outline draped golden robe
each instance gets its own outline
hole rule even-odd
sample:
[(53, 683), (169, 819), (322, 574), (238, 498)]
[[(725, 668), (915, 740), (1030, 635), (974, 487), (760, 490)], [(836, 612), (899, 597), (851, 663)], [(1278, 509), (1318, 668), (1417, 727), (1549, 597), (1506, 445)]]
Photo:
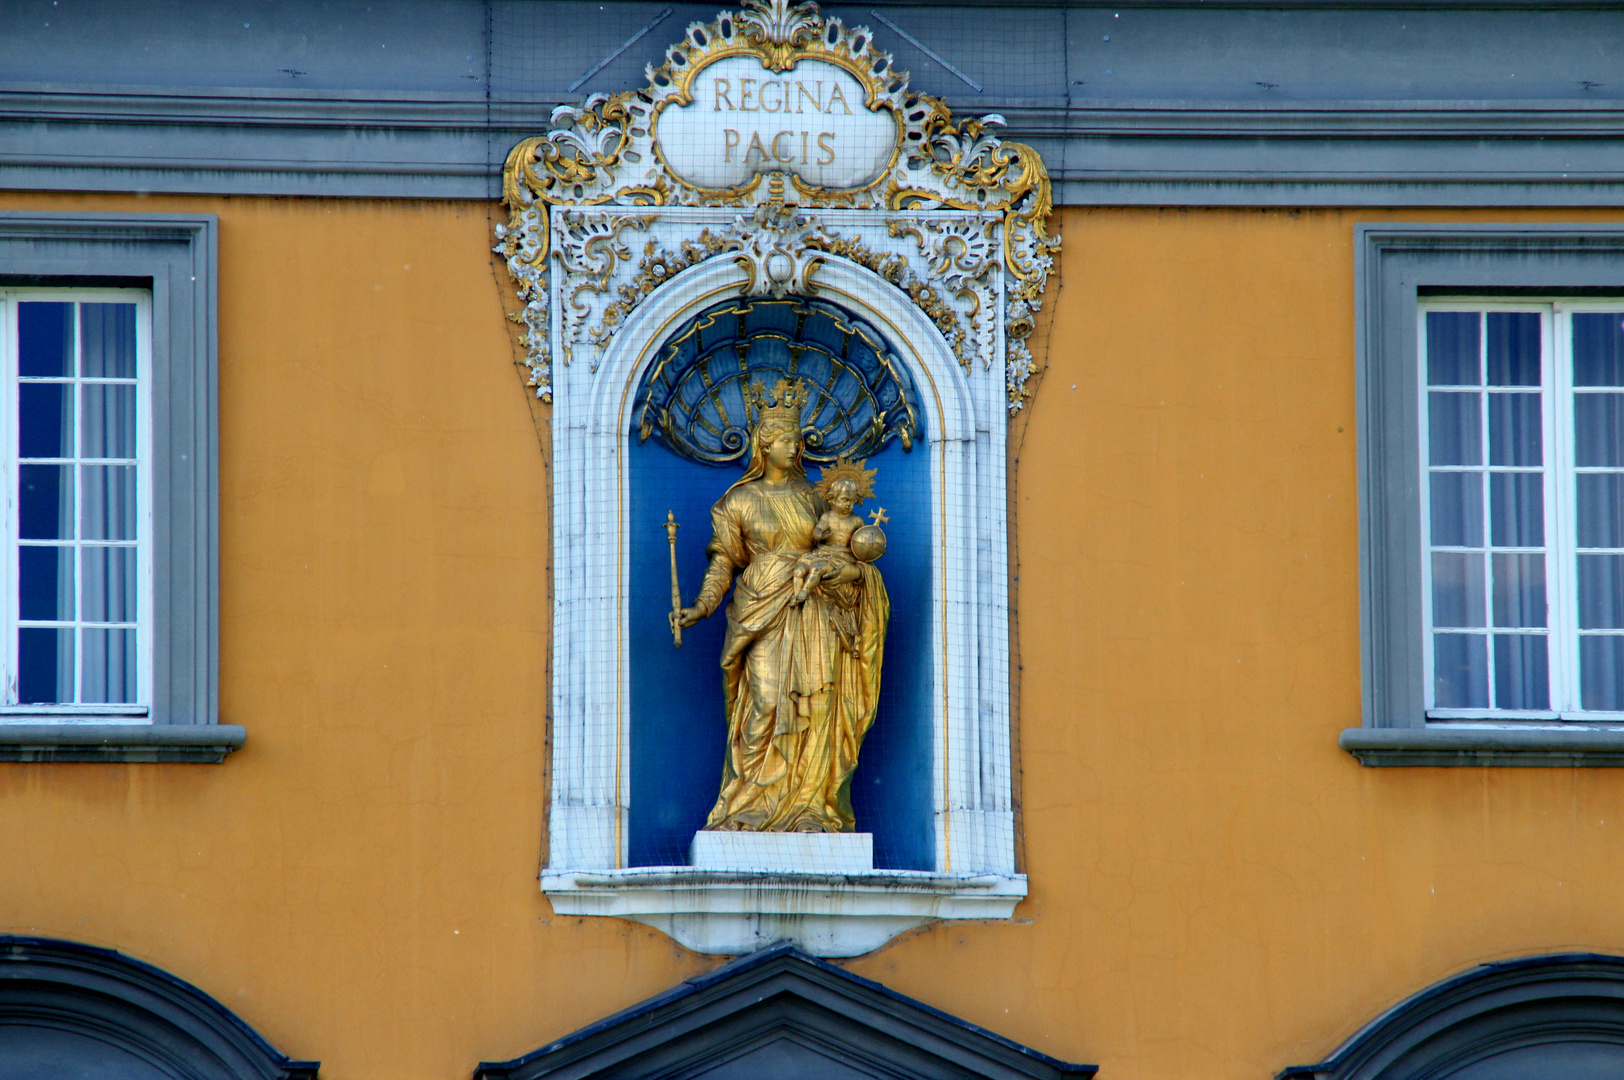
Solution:
[(713, 611), (733, 584), (721, 661), (729, 733), (721, 791), (705, 827), (712, 830), (848, 832), (856, 828), (848, 791), (861, 743), (876, 714), (889, 603), (880, 573), (870, 564), (859, 563), (856, 581), (818, 583), (804, 603), (796, 606), (793, 570), (798, 559), (813, 548), (812, 529), (827, 506), (807, 481), (797, 477), (777, 486), (759, 479), (734, 485), (713, 507), (708, 571), (696, 603), (706, 613)]

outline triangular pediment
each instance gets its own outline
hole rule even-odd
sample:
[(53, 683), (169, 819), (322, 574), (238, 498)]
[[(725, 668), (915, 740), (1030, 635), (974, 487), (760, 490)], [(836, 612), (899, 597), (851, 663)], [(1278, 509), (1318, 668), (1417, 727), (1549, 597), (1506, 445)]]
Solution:
[(962, 1078), (1047, 1078), (1092, 1076), (1096, 1067), (1061, 1062), (782, 944), (740, 959), (512, 1061), (480, 1064), (475, 1080), (536, 1080), (540, 1078), (704, 1078), (708, 1080), (839, 1080), (873, 1077), (942, 1080)]

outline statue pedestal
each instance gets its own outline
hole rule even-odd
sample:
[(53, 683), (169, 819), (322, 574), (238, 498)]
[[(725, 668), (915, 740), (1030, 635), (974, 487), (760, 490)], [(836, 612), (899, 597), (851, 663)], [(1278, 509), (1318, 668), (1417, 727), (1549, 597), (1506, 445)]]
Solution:
[(866, 833), (801, 833), (722, 831), (699, 831), (694, 836), (690, 850), (690, 865), (696, 868), (729, 871), (754, 871), (800, 873), (864, 873), (873, 871), (873, 837)]

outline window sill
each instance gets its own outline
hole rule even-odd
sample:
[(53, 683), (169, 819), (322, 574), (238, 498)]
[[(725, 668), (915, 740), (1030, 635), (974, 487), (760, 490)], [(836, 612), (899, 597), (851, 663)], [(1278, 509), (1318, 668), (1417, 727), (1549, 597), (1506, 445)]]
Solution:
[(245, 743), (245, 728), (237, 725), (196, 724), (136, 724), (48, 723), (26, 724), (8, 722), (0, 725), (0, 762), (117, 762), (218, 763)]
[(1544, 727), (1514, 728), (1461, 728), (1433, 725), (1423, 728), (1354, 728), (1343, 730), (1338, 744), (1366, 766), (1446, 766), (1613, 767), (1624, 766), (1624, 729), (1614, 728), (1595, 730)]
[(599, 871), (549, 871), (542, 875), (541, 886), (557, 914), (619, 917), (655, 927), (696, 952), (714, 955), (741, 955), (789, 937), (804, 950), (820, 957), (852, 957), (875, 950), (900, 933), (936, 919), (1009, 919), (1027, 892), (1026, 875), (973, 875), (887, 870), (848, 874), (733, 872), (676, 866)]

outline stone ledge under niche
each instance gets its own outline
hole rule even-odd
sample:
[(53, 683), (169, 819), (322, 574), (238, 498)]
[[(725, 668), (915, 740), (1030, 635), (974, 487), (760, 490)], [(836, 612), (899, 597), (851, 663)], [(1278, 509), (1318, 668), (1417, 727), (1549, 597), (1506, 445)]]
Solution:
[(890, 870), (849, 873), (724, 871), (686, 865), (593, 871), (552, 869), (541, 874), (541, 887), (557, 914), (624, 918), (661, 930), (689, 949), (711, 955), (742, 955), (776, 942), (790, 941), (809, 954), (827, 958), (850, 957), (873, 951), (905, 931), (935, 920), (1008, 919), (1028, 892), (1026, 875), (967, 874)]

